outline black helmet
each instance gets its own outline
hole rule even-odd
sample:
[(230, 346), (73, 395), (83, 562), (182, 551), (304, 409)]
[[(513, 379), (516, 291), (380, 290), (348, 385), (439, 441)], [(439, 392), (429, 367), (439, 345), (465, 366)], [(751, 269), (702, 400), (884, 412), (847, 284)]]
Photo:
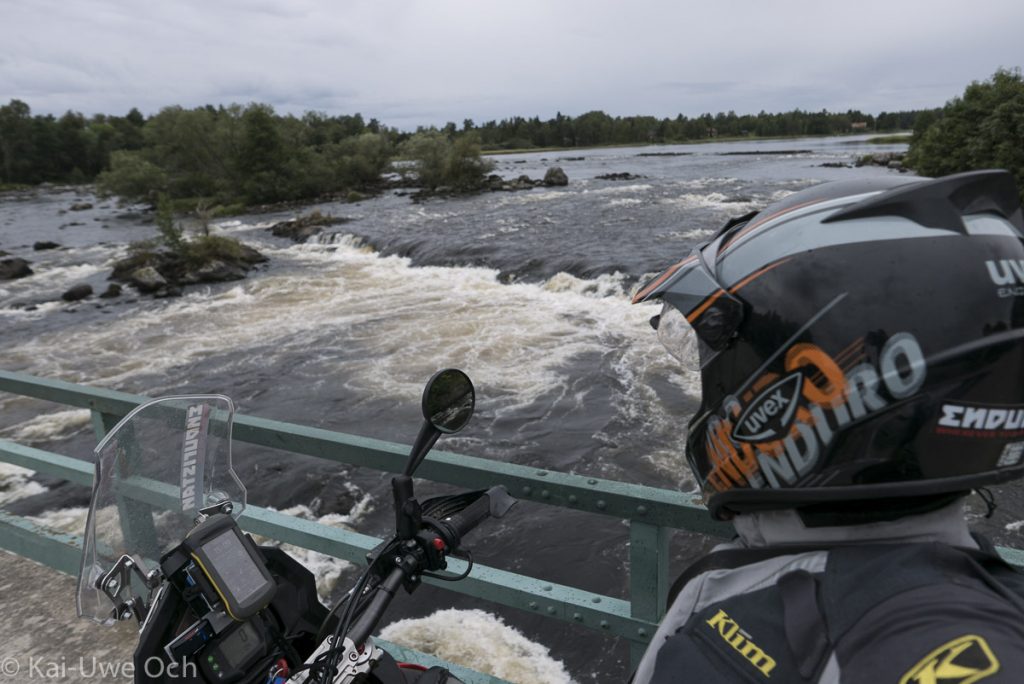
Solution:
[(944, 495), (1024, 476), (1024, 220), (1014, 179), (1006, 171), (979, 171), (932, 179), (902, 176), (824, 184), (794, 194), (764, 210), (729, 222), (711, 239), (642, 288), (633, 301), (664, 300), (658, 333), (669, 346), (697, 351), (702, 379), (702, 405), (690, 422), (687, 456), (715, 518), (727, 518), (737, 512), (836, 502)]

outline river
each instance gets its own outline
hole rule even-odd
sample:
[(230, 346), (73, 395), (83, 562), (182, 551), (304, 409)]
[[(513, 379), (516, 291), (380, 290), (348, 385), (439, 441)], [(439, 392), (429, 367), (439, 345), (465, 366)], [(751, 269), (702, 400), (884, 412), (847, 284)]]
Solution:
[[(190, 288), (176, 299), (140, 298), (128, 289), (120, 298), (63, 303), (59, 293), (83, 281), (102, 292), (113, 261), (123, 254), (129, 241), (155, 236), (154, 224), (136, 207), (121, 207), (82, 188), (49, 188), (0, 198), (0, 249), (32, 261), (35, 276), (0, 283), (0, 368), (145, 394), (213, 392), (231, 395), (244, 413), (407, 443), (416, 435), (421, 385), (437, 367), (465, 368), (478, 388), (478, 413), (463, 434), (444, 438), (440, 448), (482, 457), (669, 488), (693, 489), (683, 458), (686, 419), (698, 404), (698, 375), (678, 367), (661, 349), (646, 321), (655, 311), (628, 303), (636, 284), (677, 260), (724, 221), (822, 181), (895, 173), (885, 168), (824, 168), (870, 152), (902, 151), (906, 146), (867, 144), (865, 136), (529, 153), (494, 157), (498, 175), (542, 177), (548, 166), (560, 165), (570, 178), (569, 186), (415, 202), (396, 192), (355, 204), (327, 203), (306, 208), (352, 219), (301, 245), (273, 237), (265, 228), (295, 211), (237, 217), (216, 222), (211, 230), (250, 242), (271, 260), (240, 282)], [(477, 561), (612, 595), (625, 596), (628, 529), (618, 521), (525, 503), (472, 544)], [(343, 520), (363, 532), (384, 536), (392, 523), (385, 478), (374, 472), (336, 467), (237, 444), (235, 461), (253, 502)], [(575, 681), (621, 681), (628, 666), (628, 647), (570, 626), (427, 588), (392, 611), (393, 618), (430, 615), (440, 607), (483, 607), (547, 647)], [(0, 436), (85, 459), (94, 445), (86, 413), (6, 396), (0, 398)], [(74, 520), (89, 492), (7, 469), (0, 504), (20, 513)], [(981, 527), (1004, 543), (1014, 543), (1021, 508), (1007, 505)], [(680, 532), (673, 543), (673, 571), (708, 548), (708, 541)], [(353, 571), (340, 565), (323, 571), (345, 584)], [(59, 250), (32, 251), (39, 240), (57, 241)], [(599, 175), (627, 172), (639, 178), (603, 181)], [(85, 201), (94, 208), (68, 212), (72, 203)]]

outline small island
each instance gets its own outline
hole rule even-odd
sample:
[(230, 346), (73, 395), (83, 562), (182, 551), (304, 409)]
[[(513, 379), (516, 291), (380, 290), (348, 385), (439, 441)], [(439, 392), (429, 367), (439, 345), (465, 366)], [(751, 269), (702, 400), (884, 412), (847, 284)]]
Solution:
[(233, 238), (207, 234), (186, 236), (182, 228), (174, 223), (169, 201), (163, 197), (159, 202), (156, 221), (160, 236), (155, 239), (131, 243), (128, 256), (115, 263), (110, 279), (133, 286), (141, 293), (161, 297), (181, 296), (184, 286), (195, 284), (222, 282), (242, 279), (252, 268), (269, 260), (263, 254)]

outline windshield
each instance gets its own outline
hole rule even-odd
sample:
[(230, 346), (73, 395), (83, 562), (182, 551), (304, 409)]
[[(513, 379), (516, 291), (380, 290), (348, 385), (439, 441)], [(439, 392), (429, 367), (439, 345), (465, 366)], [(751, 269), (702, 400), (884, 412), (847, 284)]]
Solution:
[(122, 557), (129, 555), (144, 575), (157, 569), (162, 555), (179, 544), (193, 527), (200, 509), (230, 500), (236, 518), (245, 508), (246, 491), (231, 466), (231, 432), (234, 407), (230, 399), (219, 395), (166, 397), (143, 404), (127, 415), (95, 448), (96, 469), (77, 592), (77, 614), (107, 624), (113, 623), (118, 612), (116, 606), (136, 595), (148, 601), (149, 589), (138, 574), (131, 572), (131, 582), (107, 581), (107, 586), (116, 601), (97, 587), (97, 580), (111, 572)]

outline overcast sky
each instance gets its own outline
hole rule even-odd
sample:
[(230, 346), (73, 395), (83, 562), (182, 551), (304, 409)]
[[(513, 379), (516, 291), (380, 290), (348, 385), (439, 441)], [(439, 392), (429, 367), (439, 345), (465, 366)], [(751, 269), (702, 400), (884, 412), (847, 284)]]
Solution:
[(984, 80), (998, 68), (1024, 65), (1024, 1), (1020, 0), (722, 0), (538, 1), (439, 0), (398, 2), (373, 0), (0, 0), (0, 103), (21, 98), (37, 113), (124, 113), (134, 105), (149, 115), (164, 106), (266, 102), (282, 112), (358, 113), (404, 129), (471, 118), (478, 123), (515, 115), (548, 117), (600, 109), (614, 115), (694, 116), (706, 111), (861, 110), (867, 112), (940, 106), (974, 80)]

